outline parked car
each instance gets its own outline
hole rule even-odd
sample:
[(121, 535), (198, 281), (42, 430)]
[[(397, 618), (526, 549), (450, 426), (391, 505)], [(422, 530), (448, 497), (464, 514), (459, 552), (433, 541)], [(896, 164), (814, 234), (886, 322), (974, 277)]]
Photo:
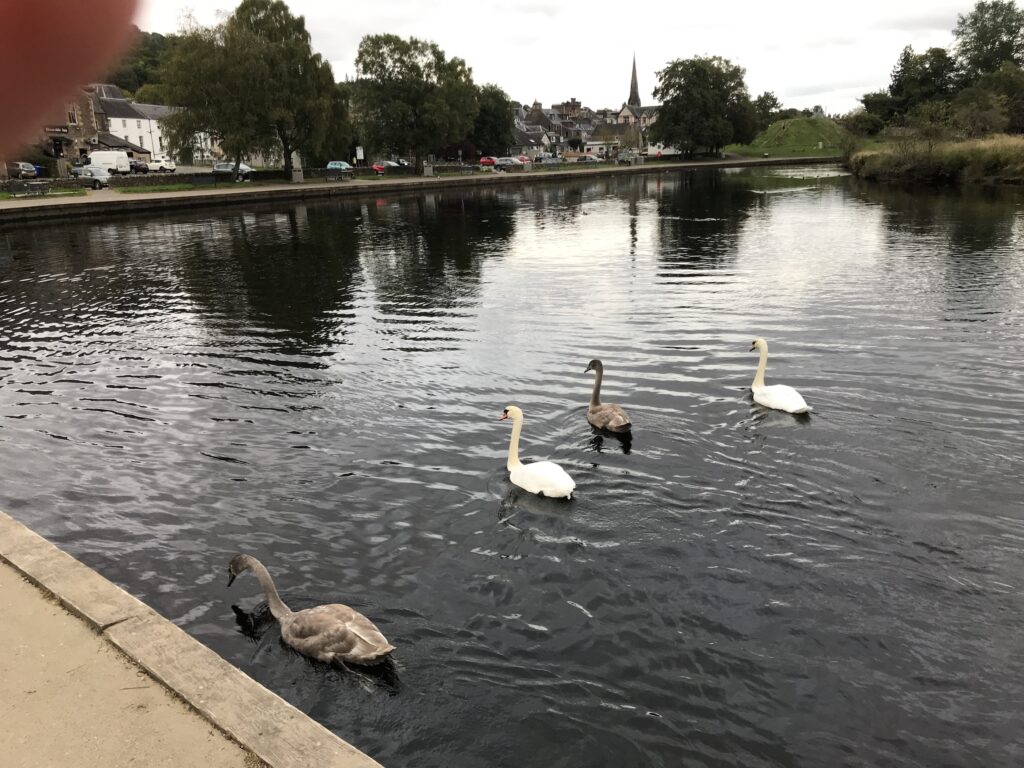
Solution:
[(480, 166), (493, 166), (496, 164), (497, 158), (490, 156), (482, 156), (479, 162)]
[(542, 157), (537, 159), (535, 163), (542, 165), (558, 165), (562, 164), (563, 158), (547, 156), (549, 157)]
[[(219, 176), (230, 176), (235, 173), (235, 164), (232, 162), (222, 162), (214, 165), (212, 169), (213, 174)], [(235, 181), (249, 181), (253, 170), (251, 167), (244, 163), (240, 163), (237, 173), (235, 177)]]
[(500, 157), (495, 160), (494, 166), (496, 170), (506, 170), (513, 167), (521, 167), (525, 164), (517, 158), (511, 157)]
[(397, 161), (399, 165), (403, 166), (404, 167), (408, 167), (411, 165), (409, 161), (403, 158), (399, 158)]
[(372, 169), (379, 175), (383, 175), (388, 169), (401, 167), (397, 162), (389, 160), (377, 160), (372, 165)]
[(36, 168), (33, 164), (27, 162), (11, 161), (6, 164), (7, 175), (11, 178), (25, 179), (36, 178), (38, 174)]
[(328, 170), (349, 171), (354, 171), (353, 167), (348, 162), (339, 160), (337, 160), (328, 162), (326, 167)]
[(592, 155), (582, 155), (577, 158), (577, 163), (599, 163), (604, 161), (602, 159)]
[(78, 176), (81, 185), (97, 190), (103, 187), (109, 186), (109, 182), (111, 175), (107, 167), (96, 165), (88, 165), (80, 168)]
[(175, 172), (176, 168), (176, 165), (174, 161), (166, 155), (155, 155), (148, 163), (148, 169), (157, 172)]
[(131, 173), (136, 174), (136, 173), (147, 174), (150, 170), (147, 162), (134, 158), (130, 158), (129, 161), (130, 169)]

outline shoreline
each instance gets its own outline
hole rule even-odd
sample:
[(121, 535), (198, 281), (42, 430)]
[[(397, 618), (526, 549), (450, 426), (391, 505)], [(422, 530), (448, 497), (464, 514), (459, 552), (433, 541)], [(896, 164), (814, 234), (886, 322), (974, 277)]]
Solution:
[(0, 200), (0, 227), (50, 221), (100, 217), (109, 217), (148, 212), (166, 212), (267, 202), (289, 202), (385, 194), (406, 193), (438, 189), (530, 184), (625, 175), (651, 175), (687, 170), (804, 165), (839, 165), (842, 161), (837, 157), (735, 158), (720, 160), (651, 163), (638, 166), (610, 166), (606, 168), (514, 173), (496, 173), (473, 176), (409, 177), (294, 184), (287, 183), (253, 186), (240, 184), (228, 189), (135, 193), (107, 190), (61, 199), (39, 198)]
[[(0, 636), (0, 655), (18, 661), (16, 674), (5, 675), (3, 685), (15, 687), (26, 708), (40, 700), (48, 702), (38, 717), (17, 721), (24, 731), (0, 733), (0, 743), (5, 739), (34, 758), (42, 750), (66, 756), (50, 765), (156, 764), (155, 759), (164, 757), (159, 743), (144, 743), (145, 734), (181, 720), (182, 713), (191, 717), (191, 740), (208, 733), (220, 755), (240, 748), (271, 768), (377, 768), (381, 765), (242, 672), (145, 604), (8, 515), (0, 511), (0, 568), (12, 570), (1, 586), (0, 603), (18, 608), (24, 620)], [(124, 712), (146, 709), (146, 726), (124, 742), (108, 739), (107, 734), (123, 726)], [(55, 725), (86, 716), (92, 732), (60, 732)], [(109, 753), (94, 755), (99, 762), (81, 761), (79, 751), (84, 741), (93, 746), (99, 741)], [(138, 684), (112, 688), (96, 698), (97, 688), (116, 675), (127, 675)], [(49, 607), (57, 629), (28, 627), (28, 618), (44, 620)], [(186, 712), (156, 711), (160, 698), (184, 705)], [(71, 670), (61, 670), (60, 661), (77, 653), (85, 659)], [(144, 687), (150, 698), (142, 707), (136, 700)], [(178, 749), (170, 753), (173, 765), (180, 764)], [(113, 750), (117, 759), (107, 764)]]

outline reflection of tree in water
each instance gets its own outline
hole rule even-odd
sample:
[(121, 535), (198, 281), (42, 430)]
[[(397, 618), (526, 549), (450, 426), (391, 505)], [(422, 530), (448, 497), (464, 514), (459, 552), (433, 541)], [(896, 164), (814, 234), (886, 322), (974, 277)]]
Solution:
[(963, 254), (996, 251), (1016, 246), (1018, 235), (1015, 229), (1021, 200), (1020, 193), (1015, 190), (957, 188), (909, 188), (878, 184), (851, 179), (849, 183), (854, 196), (869, 204), (883, 204), (886, 234), (890, 242), (901, 241), (909, 235), (922, 233), (930, 237), (943, 236), (950, 252)]
[(492, 190), (429, 193), (413, 198), (363, 205), (362, 264), (374, 283), (378, 301), (396, 313), (431, 311), (435, 308), (455, 307), (477, 296), (484, 257), (503, 252), (514, 231), (514, 203)]
[(351, 307), (359, 265), (358, 213), (351, 207), (335, 205), (308, 207), (299, 205), (282, 212), (250, 212), (217, 220), (215, 227), (196, 231), (181, 238), (183, 280), (193, 299), (207, 310), (205, 314), (217, 318), (225, 316), (259, 328), (282, 333), (306, 346), (329, 343), (343, 332), (344, 318), (339, 315)]
[(748, 183), (737, 183), (720, 172), (699, 170), (650, 180), (648, 190), (652, 184), (658, 200), (657, 230), (660, 238), (659, 259), (680, 269), (703, 269), (720, 267), (735, 256), (739, 230), (752, 208), (762, 202), (762, 195), (751, 189)]
[[(877, 184), (850, 179), (849, 186), (853, 196), (870, 205), (882, 205), (885, 246), (887, 252), (934, 261), (934, 266), (941, 268), (944, 289), (951, 302), (950, 309), (966, 309), (971, 305), (1002, 303), (994, 298), (1020, 280), (1022, 235), (1020, 208), (1021, 196), (1018, 190), (955, 188), (909, 188)], [(975, 299), (967, 299), (965, 294), (976, 294)]]

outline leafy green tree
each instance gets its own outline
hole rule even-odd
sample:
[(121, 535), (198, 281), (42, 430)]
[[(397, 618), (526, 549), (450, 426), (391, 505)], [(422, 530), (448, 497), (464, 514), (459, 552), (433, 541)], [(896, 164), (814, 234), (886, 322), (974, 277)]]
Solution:
[(950, 134), (950, 109), (948, 104), (940, 101), (929, 101), (918, 104), (908, 113), (906, 121), (914, 136), (924, 145), (926, 153), (929, 157), (938, 142), (948, 139)]
[(146, 83), (138, 88), (133, 94), (132, 98), (136, 102), (146, 104), (167, 104), (167, 97), (164, 87), (159, 83)]
[(268, 121), (275, 132), (283, 154), (285, 173), (292, 170), (292, 152), (298, 149), (311, 154), (322, 149), (328, 127), (328, 119), (336, 89), (330, 65), (318, 54), (313, 53), (303, 17), (293, 15), (282, 0), (243, 0), (225, 24), (223, 37), (226, 50), (234, 55), (246, 55), (258, 79), (253, 80), (250, 87), (257, 89), (262, 100), (261, 109), (252, 117)]
[(177, 35), (166, 35), (142, 32), (136, 28), (136, 43), (123, 57), (115, 70), (107, 75), (103, 81), (116, 85), (124, 91), (134, 93), (143, 86), (157, 83), (159, 79), (159, 70), (163, 56), (173, 45), (177, 39)]
[(782, 108), (782, 104), (773, 92), (768, 91), (759, 95), (753, 102), (756, 114), (757, 130), (762, 132), (777, 119), (778, 114)]
[(1008, 121), (1006, 130), (1011, 133), (1024, 133), (1024, 69), (1010, 62), (1004, 62), (997, 72), (986, 74), (978, 81), (978, 86), (1001, 97), (1005, 108)]
[(507, 94), (498, 85), (488, 84), (479, 88), (478, 95), (479, 109), (469, 139), (483, 155), (504, 155), (513, 141), (513, 123), (512, 104)]
[(896, 115), (904, 115), (918, 105), (930, 101), (950, 98), (954, 88), (956, 63), (944, 48), (932, 47), (922, 54), (915, 54), (912, 47), (908, 45), (904, 48), (892, 74), (892, 78), (888, 91), (892, 99), (892, 105)]
[(876, 117), (884, 124), (888, 124), (898, 112), (898, 105), (896, 101), (888, 91), (876, 91), (864, 95), (860, 99), (867, 113)]
[(850, 112), (843, 116), (840, 120), (841, 125), (851, 134), (861, 137), (877, 135), (884, 127), (882, 119), (861, 107)]
[(1009, 123), (1004, 99), (998, 95), (979, 86), (972, 86), (961, 91), (953, 101), (952, 110), (952, 122), (966, 138), (978, 138), (1004, 131)]
[(997, 71), (1004, 61), (1010, 61), (1019, 66), (1024, 65), (1024, 14), (1012, 0), (981, 0), (968, 15), (958, 15), (957, 25), (953, 32), (958, 65), (964, 84), (971, 84), (984, 74)]
[(196, 134), (207, 133), (237, 165), (243, 156), (271, 149), (275, 143), (271, 124), (264, 116), (264, 97), (258, 86), (263, 73), (236, 50), (229, 50), (224, 41), (224, 27), (205, 28), (194, 25), (183, 33), (180, 39), (164, 59), (160, 72), (160, 77), (169, 105), (180, 107), (162, 122), (171, 153), (187, 157), (192, 155)]
[(412, 150), (419, 168), (424, 156), (469, 135), (478, 112), (478, 97), (471, 70), (461, 58), (447, 59), (443, 51), (434, 43), (413, 38), (406, 40), (391, 34), (365, 36), (360, 43), (356, 59), (357, 79), (353, 101), (362, 131), (376, 148), (393, 153)]
[(745, 70), (723, 58), (715, 56), (672, 61), (658, 75), (660, 81), (653, 94), (663, 103), (657, 120), (650, 130), (651, 141), (677, 147), (687, 155), (703, 148), (717, 153), (723, 146), (733, 141), (749, 141), (753, 136), (754, 112), (744, 80)]

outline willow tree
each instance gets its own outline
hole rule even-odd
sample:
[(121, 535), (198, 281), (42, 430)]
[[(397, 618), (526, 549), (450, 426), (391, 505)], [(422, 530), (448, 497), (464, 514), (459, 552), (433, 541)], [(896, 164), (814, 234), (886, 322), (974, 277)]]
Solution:
[(282, 153), (286, 173), (292, 170), (292, 151), (318, 152), (327, 138), (332, 118), (337, 118), (337, 87), (329, 64), (313, 51), (303, 17), (293, 15), (282, 0), (244, 0), (224, 23), (210, 29), (194, 26), (184, 32), (163, 63), (161, 80), (171, 105), (182, 108), (167, 120), (172, 146), (183, 146), (194, 133), (209, 133), (237, 163), (241, 156), (276, 149)]
[(391, 34), (365, 36), (360, 43), (356, 59), (357, 79), (355, 84), (354, 107), (363, 134), (379, 149), (395, 153), (412, 150), (418, 168), (424, 156), (469, 135), (478, 112), (478, 93), (472, 79), (472, 71), (461, 58), (448, 59), (435, 43), (414, 38), (404, 39)]
[(268, 150), (275, 144), (270, 123), (261, 118), (263, 97), (253, 85), (252, 70), (247, 61), (228, 50), (223, 41), (223, 26), (209, 29), (193, 25), (183, 31), (177, 43), (163, 60), (161, 68), (161, 81), (168, 104), (178, 108), (162, 122), (171, 153), (188, 157), (192, 155), (197, 134), (207, 134), (237, 166), (242, 157)]

